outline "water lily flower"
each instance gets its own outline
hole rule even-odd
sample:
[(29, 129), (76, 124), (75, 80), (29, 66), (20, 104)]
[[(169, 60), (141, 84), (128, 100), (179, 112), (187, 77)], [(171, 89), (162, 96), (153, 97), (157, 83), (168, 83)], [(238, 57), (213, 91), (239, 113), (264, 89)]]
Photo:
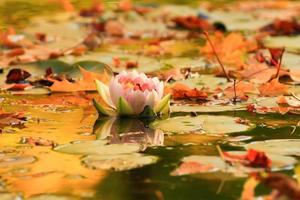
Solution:
[(149, 78), (143, 73), (139, 73), (136, 71), (123, 71), (114, 77), (110, 82), (109, 87), (100, 81), (96, 80), (96, 84), (98, 92), (100, 96), (104, 103), (98, 103), (94, 98), (94, 104), (99, 114), (109, 116), (136, 116), (145, 117), (154, 116), (160, 114), (164, 114), (169, 112), (170, 102), (170, 95), (163, 96), (164, 87), (164, 83), (157, 78)]

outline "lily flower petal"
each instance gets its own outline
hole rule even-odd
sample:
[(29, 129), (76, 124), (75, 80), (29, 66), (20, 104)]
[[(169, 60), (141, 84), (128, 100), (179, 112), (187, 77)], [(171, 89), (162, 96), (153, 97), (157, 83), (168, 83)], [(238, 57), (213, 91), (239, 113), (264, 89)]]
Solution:
[(112, 103), (111, 97), (110, 95), (108, 86), (107, 86), (100, 81), (99, 80), (95, 80), (97, 90), (99, 94), (103, 100), (108, 106), (112, 108), (116, 108), (113, 102)]

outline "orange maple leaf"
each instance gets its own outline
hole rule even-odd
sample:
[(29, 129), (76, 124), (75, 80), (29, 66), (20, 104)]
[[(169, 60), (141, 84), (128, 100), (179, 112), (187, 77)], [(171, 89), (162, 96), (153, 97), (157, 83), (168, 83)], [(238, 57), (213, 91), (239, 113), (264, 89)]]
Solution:
[[(226, 64), (234, 65), (239, 67), (240, 66), (244, 63), (243, 59), (247, 52), (255, 50), (257, 47), (257, 45), (255, 41), (251, 41), (247, 40), (239, 33), (230, 33), (229, 35), (225, 36), (220, 32), (215, 32), (214, 36), (210, 36), (212, 44), (213, 44), (217, 53), (223, 62)], [(200, 53), (205, 55), (208, 59), (214, 58), (214, 54), (213, 50), (208, 42), (207, 42), (205, 46), (201, 48), (200, 49)]]
[[(277, 72), (277, 69), (273, 67), (274, 68), (272, 68), (266, 65), (268, 64), (262, 63), (250, 63), (246, 65), (245, 65), (243, 70), (239, 71), (238, 74), (240, 74), (242, 78), (250, 80), (252, 82), (261, 83), (265, 83), (269, 81), (273, 78), (274, 78)], [(279, 77), (286, 75), (290, 75), (289, 74), (286, 70), (282, 69), (279, 72)]]
[(95, 80), (98, 80), (103, 82), (104, 83), (108, 83), (109, 81), (109, 76), (105, 70), (102, 74), (101, 74), (93, 72), (90, 72), (81, 67), (79, 67), (80, 71), (83, 76), (83, 78), (75, 82), (71, 82), (64, 78), (62, 81), (57, 80), (52, 78), (48, 78), (49, 82), (50, 81), (54, 83), (50, 86), (50, 91), (61, 92), (66, 92), (85, 91), (92, 91), (96, 90)]
[(165, 93), (169, 93), (172, 94), (173, 99), (179, 100), (182, 99), (191, 99), (189, 98), (198, 99), (206, 99), (207, 97), (207, 93), (201, 90), (199, 90), (195, 88), (192, 89), (186, 85), (181, 83), (175, 83), (174, 85), (170, 87), (166, 87), (165, 89)]
[(264, 96), (270, 96), (287, 95), (288, 93), (288, 86), (283, 84), (278, 81), (278, 79), (273, 79), (273, 80), (267, 83), (262, 84), (259, 88), (258, 88), (261, 95)]
[(242, 82), (238, 82), (235, 87), (234, 89), (234, 86), (227, 87), (224, 91), (224, 94), (229, 98), (234, 98), (235, 96), (243, 100), (247, 100), (248, 99), (247, 94), (252, 92), (256, 89), (255, 88), (253, 84), (253, 83)]
[(125, 11), (129, 11), (133, 9), (133, 5), (131, 0), (121, 0), (118, 5), (119, 10)]

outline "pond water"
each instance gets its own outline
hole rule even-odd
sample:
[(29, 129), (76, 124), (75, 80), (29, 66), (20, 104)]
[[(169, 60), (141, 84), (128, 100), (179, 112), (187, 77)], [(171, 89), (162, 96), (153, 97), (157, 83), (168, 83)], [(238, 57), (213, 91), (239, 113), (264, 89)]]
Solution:
[[(92, 199), (239, 199), (245, 178), (237, 178), (229, 174), (207, 173), (191, 176), (171, 176), (170, 174), (178, 165), (182, 157), (192, 155), (218, 155), (216, 144), (221, 145), (224, 150), (235, 150), (243, 148), (228, 145), (237, 144), (241, 142), (226, 142), (222, 136), (196, 135), (187, 134), (177, 135), (163, 135), (161, 139), (156, 139), (158, 133), (144, 125), (141, 121), (133, 119), (120, 119), (114, 122), (111, 129), (103, 128), (103, 119), (97, 121), (97, 115), (92, 106), (87, 103), (80, 106), (66, 106), (61, 99), (72, 102), (72, 95), (53, 95), (49, 96), (4, 96), (5, 110), (12, 111), (25, 112), (29, 120), (23, 128), (6, 128), (0, 136), (1, 151), (14, 150), (3, 154), (9, 157), (17, 155), (24, 156), (33, 156), (35, 161), (22, 160), (10, 162), (2, 160), (1, 179), (3, 186), (3, 192), (8, 192), (14, 194), (22, 194), (27, 197), (44, 194), (66, 195), (65, 200), (68, 196)], [(74, 141), (99, 139), (104, 134), (110, 134), (112, 143), (120, 143), (130, 140), (130, 137), (119, 136), (120, 132), (137, 132), (142, 131), (139, 136), (132, 136), (131, 140), (138, 141), (145, 146), (150, 145), (143, 153), (160, 157), (158, 162), (141, 168), (118, 172), (87, 168), (81, 163), (82, 155), (65, 154), (53, 151), (48, 147), (33, 147), (29, 145), (19, 143), (22, 137), (40, 137), (55, 141), (59, 144), (64, 144)], [(296, 129), (291, 135), (293, 129), (290, 124), (296, 124), (300, 119), (297, 115), (284, 116), (277, 114), (267, 115), (251, 114), (242, 111), (240, 112), (231, 112), (217, 113), (221, 115), (245, 118), (256, 124), (255, 128), (245, 132), (228, 134), (232, 137), (239, 136), (252, 136), (247, 142), (269, 139), (299, 138), (300, 129)]]
[[(192, 155), (211, 156), (219, 156), (217, 145), (225, 151), (238, 150), (245, 150), (244, 145), (251, 142), (275, 139), (300, 139), (300, 130), (298, 126), (300, 116), (296, 114), (260, 114), (237, 110), (233, 111), (196, 113), (192, 112), (181, 112), (171, 113), (171, 121), (158, 121), (152, 122), (133, 119), (98, 118), (98, 112), (94, 109), (91, 99), (97, 94), (92, 92), (74, 92), (37, 95), (29, 95), (0, 93), (1, 108), (7, 112), (23, 112), (27, 119), (23, 126), (6, 126), (0, 135), (0, 199), (17, 199), (21, 197), (27, 199), (93, 199), (116, 200), (142, 199), (175, 200), (179, 199), (228, 200), (239, 199), (247, 176), (235, 176), (230, 173), (218, 171), (179, 176), (171, 175), (180, 164), (183, 157)], [(34, 15), (49, 15), (53, 12), (59, 12), (59, 5), (44, 3), (47, 1), (21, 0), (1, 0), (0, 5), (1, 27), (12, 25), (22, 30)], [(120, 158), (113, 162), (109, 156), (104, 159), (97, 157), (96, 148), (109, 152), (114, 156), (112, 152), (119, 151), (124, 154), (128, 149), (129, 153), (128, 160)], [(35, 138), (40, 137), (56, 143), (51, 146), (37, 146), (22, 142), (29, 137)], [(117, 145), (112, 149), (104, 150), (100, 148), (102, 144), (88, 143), (76, 148), (77, 141), (97, 141)], [(257, 189), (257, 195), (265, 194), (270, 191), (261, 184)], [(85, 1), (73, 1), (78, 8), (88, 6), (91, 2)], [(290, 175), (294, 175), (294, 167), (280, 171)], [(233, 123), (238, 119), (246, 119), (248, 123)], [(139, 158), (135, 160), (134, 156), (145, 156), (145, 161)], [(169, 1), (165, 3), (183, 3), (180, 1)], [(138, 145), (139, 150), (134, 150), (134, 145)], [(133, 146), (121, 146), (125, 143)], [(132, 166), (128, 171), (123, 169)], [(209, 124), (212, 120), (216, 124)]]

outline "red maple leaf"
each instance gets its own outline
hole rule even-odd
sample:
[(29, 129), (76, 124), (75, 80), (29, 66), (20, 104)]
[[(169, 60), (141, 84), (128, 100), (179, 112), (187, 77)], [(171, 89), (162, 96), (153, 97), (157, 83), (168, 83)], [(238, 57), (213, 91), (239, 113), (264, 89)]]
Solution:
[(213, 27), (207, 20), (198, 18), (199, 17), (193, 16), (180, 16), (172, 19), (173, 22), (179, 27), (180, 27), (191, 30), (209, 30), (213, 28)]
[(243, 164), (245, 166), (253, 167), (258, 168), (270, 168), (271, 166), (272, 161), (268, 158), (264, 152), (257, 151), (253, 149), (249, 149), (246, 154), (242, 155), (235, 155), (227, 152), (223, 152), (223, 153), (225, 160), (231, 163), (236, 162)]

